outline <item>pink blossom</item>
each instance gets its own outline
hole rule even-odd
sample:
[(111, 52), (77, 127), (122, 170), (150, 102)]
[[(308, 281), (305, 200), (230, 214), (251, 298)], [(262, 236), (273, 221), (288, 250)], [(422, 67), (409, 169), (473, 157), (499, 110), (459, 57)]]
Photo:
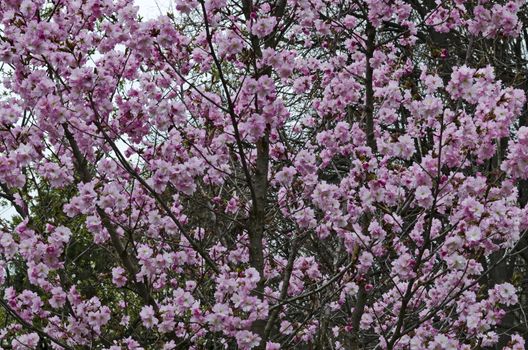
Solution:
[(16, 350), (32, 349), (36, 349), (37, 346), (40, 338), (36, 333), (30, 333), (28, 334), (24, 334), (15, 339), (11, 342), (11, 346)]
[(415, 193), (415, 197), (419, 205), (424, 207), (428, 207), (433, 203), (433, 199), (431, 191), (428, 186), (418, 186), (416, 189)]
[(268, 17), (266, 18), (260, 18), (255, 21), (251, 26), (251, 33), (256, 36), (260, 38), (263, 38), (270, 34), (274, 29), (277, 24), (277, 19), (274, 17)]
[(116, 267), (112, 269), (112, 282), (118, 287), (122, 287), (126, 285), (127, 279), (125, 275), (124, 276), (125, 270), (121, 267)]
[(145, 306), (141, 309), (140, 316), (144, 326), (149, 329), (158, 324), (158, 320), (155, 316), (154, 310), (152, 306), (148, 305), (150, 306)]

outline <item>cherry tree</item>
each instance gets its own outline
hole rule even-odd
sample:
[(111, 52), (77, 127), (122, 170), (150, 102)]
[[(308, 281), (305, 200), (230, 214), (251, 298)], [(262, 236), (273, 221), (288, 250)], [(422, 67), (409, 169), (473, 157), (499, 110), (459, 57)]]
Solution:
[(525, 107), (528, 8), (524, 1), (338, 0), (175, 0), (173, 12), (148, 21), (141, 19), (132, 0), (5, 0), (0, 3), (0, 53), (2, 85), (0, 104), (0, 197), (17, 214), (0, 220), (0, 349), (326, 349), (525, 349), (526, 326), (528, 241), (528, 124)]

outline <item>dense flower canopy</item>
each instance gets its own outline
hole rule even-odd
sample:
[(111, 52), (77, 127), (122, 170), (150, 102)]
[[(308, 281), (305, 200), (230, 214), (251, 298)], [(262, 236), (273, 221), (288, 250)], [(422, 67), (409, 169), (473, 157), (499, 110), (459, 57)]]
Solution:
[(175, 0), (174, 11), (150, 20), (141, 19), (132, 0), (1, 0), (0, 5), (0, 198), (17, 214), (0, 220), (0, 349), (274, 349), (523, 349), (527, 332), (528, 194), (528, 122), (526, 109), (528, 33), (528, 7), (524, 1), (444, 0)]

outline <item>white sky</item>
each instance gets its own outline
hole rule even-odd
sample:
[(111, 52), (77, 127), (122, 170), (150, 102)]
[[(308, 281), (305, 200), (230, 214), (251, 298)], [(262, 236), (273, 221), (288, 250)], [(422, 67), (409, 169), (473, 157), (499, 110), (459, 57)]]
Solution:
[(167, 10), (171, 8), (173, 1), (171, 0), (135, 0), (135, 4), (140, 7), (139, 14), (146, 19), (152, 19), (157, 17), (161, 14), (166, 14)]

